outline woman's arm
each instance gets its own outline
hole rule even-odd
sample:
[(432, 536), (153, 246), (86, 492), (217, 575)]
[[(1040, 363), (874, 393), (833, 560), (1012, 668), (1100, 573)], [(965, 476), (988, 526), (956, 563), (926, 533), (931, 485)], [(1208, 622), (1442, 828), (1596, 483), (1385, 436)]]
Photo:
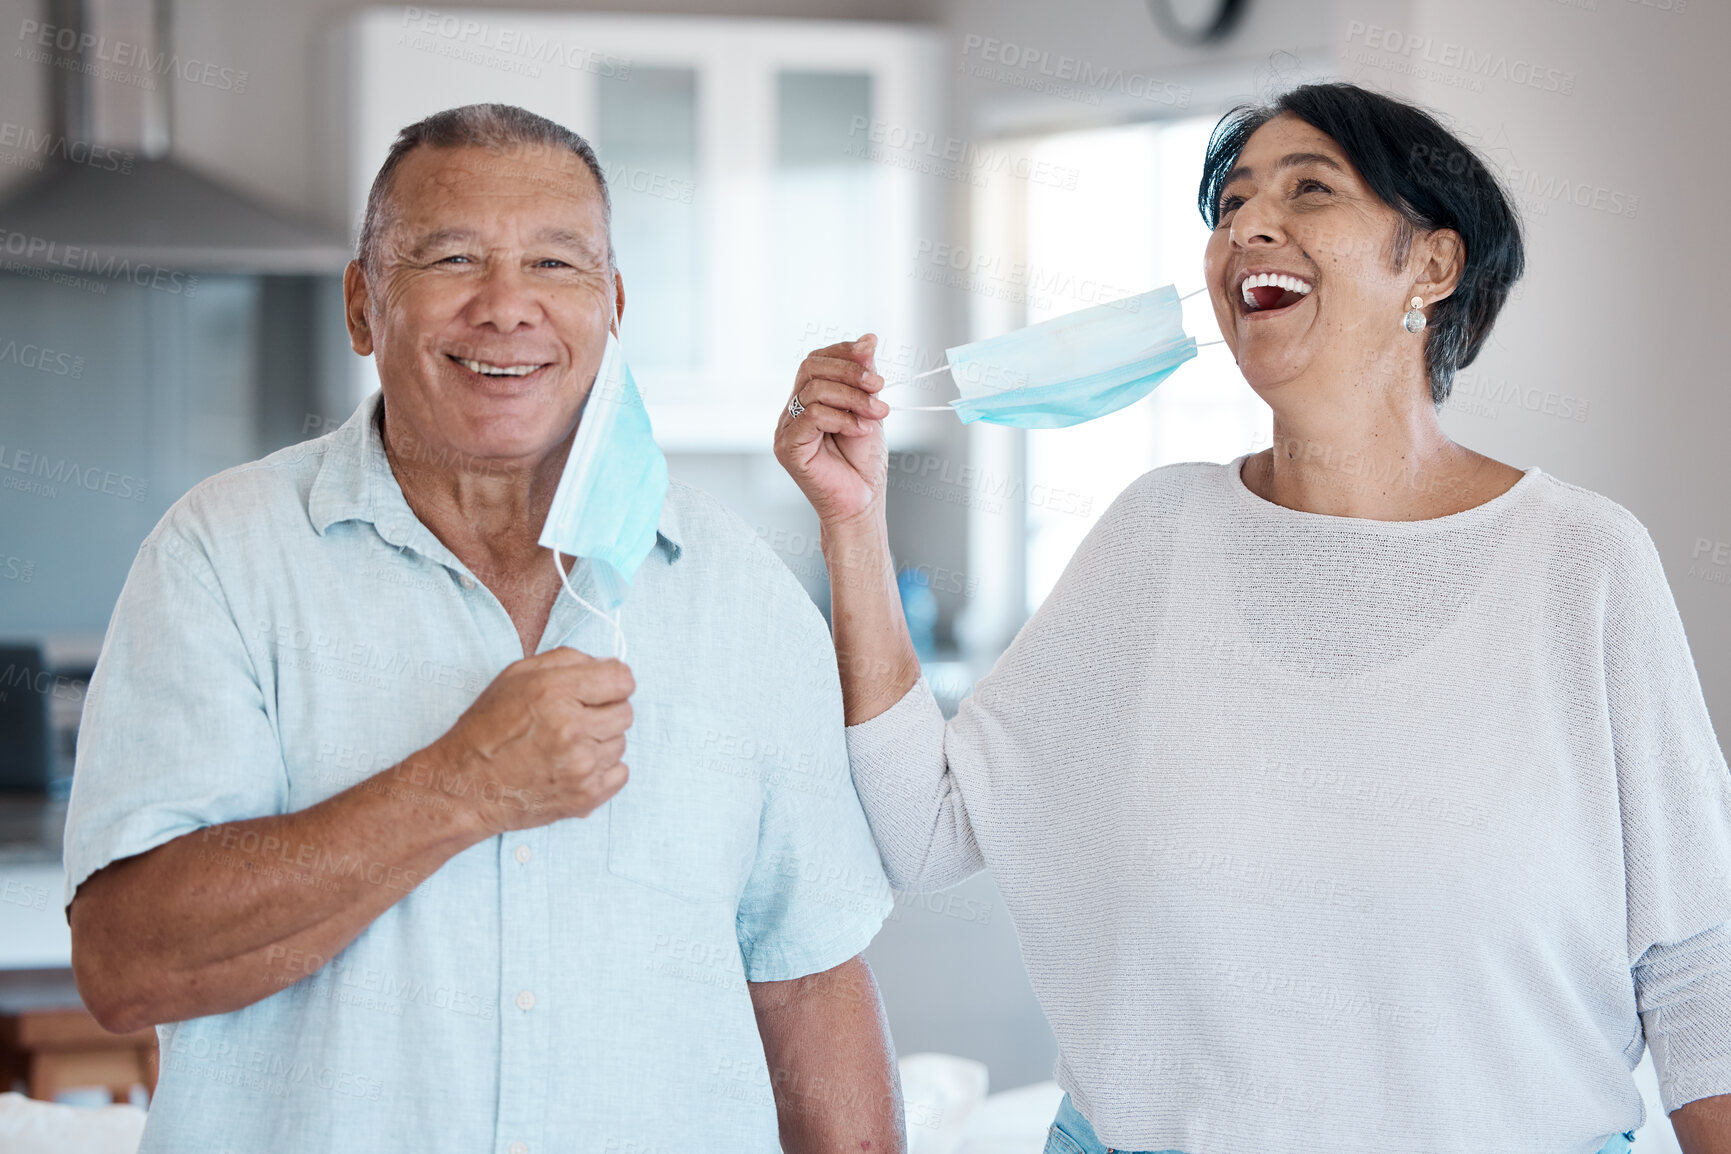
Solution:
[(890, 408), (875, 395), (885, 384), (872, 366), (876, 337), (869, 333), (855, 342), (833, 345), (810, 353), (797, 371), (794, 393), (805, 409), (798, 417), (783, 412), (775, 440), (776, 455), (817, 511), (832, 594), (832, 625), (840, 672), (846, 724), (855, 725), (880, 715), (905, 696), (921, 672), (901, 611), (884, 510), (887, 458), (881, 421)]
[(1662, 1093), (1680, 1142), (1687, 1154), (1731, 1154), (1731, 992), (1731, 777), (1717, 740), (1680, 616), (1653, 539), (1633, 517), (1623, 512), (1603, 600), (1604, 689), (1616, 768), (1627, 892), (1626, 919), (1637, 1006)]
[(775, 453), (818, 512), (832, 595), (832, 626), (841, 682), (851, 771), (889, 881), (897, 889), (942, 888), (984, 868), (959, 790), (945, 754), (945, 722), (930, 694), (920, 683), (920, 667), (902, 613), (884, 511), (887, 459), (881, 423), (890, 408), (875, 396), (885, 382), (871, 369), (876, 337), (870, 336), (812, 352), (800, 366), (794, 392), (805, 409), (796, 417), (784, 412), (777, 430)]
[(1669, 1115), (1678, 1143), (1685, 1154), (1731, 1154), (1731, 1095), (1721, 1095), (1696, 1100), (1683, 1105)]

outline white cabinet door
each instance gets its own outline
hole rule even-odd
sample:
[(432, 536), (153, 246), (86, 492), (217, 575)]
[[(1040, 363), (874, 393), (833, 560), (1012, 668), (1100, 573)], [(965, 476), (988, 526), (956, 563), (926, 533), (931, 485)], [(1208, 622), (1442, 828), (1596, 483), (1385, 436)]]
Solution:
[[(874, 329), (883, 348), (932, 349), (933, 309), (921, 307), (921, 283), (910, 275), (921, 224), (952, 184), (923, 175), (900, 151), (870, 147), (872, 136), (941, 140), (942, 41), (934, 31), (881, 24), (410, 9), (369, 10), (353, 18), (346, 48), (351, 128), (347, 186), (351, 217), (358, 221), (371, 180), (400, 128), (438, 110), (485, 100), (518, 104), (576, 130), (595, 145), (614, 197), (615, 239), (628, 302), (621, 337), (663, 447), (676, 451), (765, 451), (799, 359), (812, 347)], [(919, 363), (879, 365), (891, 379), (940, 362)], [(370, 363), (359, 380), (372, 387)]]

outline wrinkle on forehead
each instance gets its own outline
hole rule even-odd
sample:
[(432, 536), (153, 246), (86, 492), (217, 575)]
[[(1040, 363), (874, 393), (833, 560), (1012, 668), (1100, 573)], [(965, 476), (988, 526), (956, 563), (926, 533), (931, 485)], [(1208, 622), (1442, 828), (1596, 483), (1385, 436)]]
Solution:
[[(441, 242), (481, 237), (481, 229), (460, 224), (434, 224), (420, 236), (403, 236), (417, 216), (440, 217), (452, 204), (468, 200), (516, 204), (551, 195), (589, 219), (593, 228), (547, 225), (528, 239), (532, 242), (567, 247), (597, 267), (611, 267), (606, 203), (596, 178), (575, 154), (549, 154), (545, 149), (515, 148), (500, 150), (471, 146), (455, 149), (427, 149), (442, 161), (420, 176), (417, 192), (393, 187), (382, 230), (383, 248), (397, 261), (414, 259)], [(407, 175), (413, 177), (412, 156), (393, 177), (394, 186)], [(418, 203), (404, 204), (419, 191)]]

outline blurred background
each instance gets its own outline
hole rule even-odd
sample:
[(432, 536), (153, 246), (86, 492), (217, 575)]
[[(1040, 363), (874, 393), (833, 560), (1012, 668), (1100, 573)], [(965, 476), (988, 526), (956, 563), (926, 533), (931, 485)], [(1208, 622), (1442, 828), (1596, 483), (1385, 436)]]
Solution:
[[(947, 347), (1164, 285), (1201, 288), (1197, 174), (1209, 128), (1227, 108), (1309, 80), (1345, 78), (1424, 103), (1479, 149), (1513, 189), (1529, 230), (1529, 270), (1479, 362), (1460, 375), (1442, 422), (1465, 445), (1612, 496), (1647, 524), (1665, 562), (1715, 717), (1731, 718), (1731, 409), (1712, 285), (1731, 248), (1722, 229), (1724, 70), (1731, 6), (1717, 0), (732, 0), (378, 7), (342, 0), (0, 0), (0, 642), (0, 967), (36, 972), (66, 965), (58, 836), (85, 683), (137, 544), (173, 501), (204, 476), (337, 427), (376, 384), (371, 364), (348, 351), (339, 285), (368, 185), (397, 128), (441, 108), (481, 100), (515, 102), (575, 128), (594, 143), (612, 185), (616, 245), (630, 300), (621, 335), (674, 474), (714, 493), (754, 527), (828, 610), (814, 517), (769, 452), (770, 431), (804, 352), (870, 330), (880, 334), (879, 368), (891, 381), (940, 365)], [(1048, 591), (1089, 526), (1135, 476), (1167, 462), (1231, 459), (1270, 443), (1270, 414), (1215, 346), (1134, 407), (1075, 429), (1026, 433), (917, 412), (891, 417), (890, 524), (909, 621), (937, 694), (952, 711)], [(985, 874), (944, 895), (904, 895), (872, 951), (900, 1050), (953, 1052), (986, 1063), (994, 1091), (1048, 1079), (1053, 1041), (1027, 986), (1003, 901)], [(934, 405), (952, 396), (942, 375), (906, 386), (893, 400)], [(1185, 305), (1199, 342), (1218, 336), (1205, 296)]]

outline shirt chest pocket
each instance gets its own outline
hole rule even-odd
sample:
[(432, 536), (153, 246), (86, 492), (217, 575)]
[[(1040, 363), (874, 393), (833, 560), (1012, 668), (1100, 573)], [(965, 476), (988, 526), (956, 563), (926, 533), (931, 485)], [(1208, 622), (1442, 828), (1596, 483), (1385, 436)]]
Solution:
[(629, 736), (625, 760), (631, 772), (627, 784), (609, 801), (607, 869), (614, 876), (693, 902), (738, 901), (756, 857), (762, 806), (760, 786), (748, 763), (718, 755), (706, 746), (704, 736), (718, 730), (690, 717), (677, 726), (662, 724), (658, 712), (641, 710)]

